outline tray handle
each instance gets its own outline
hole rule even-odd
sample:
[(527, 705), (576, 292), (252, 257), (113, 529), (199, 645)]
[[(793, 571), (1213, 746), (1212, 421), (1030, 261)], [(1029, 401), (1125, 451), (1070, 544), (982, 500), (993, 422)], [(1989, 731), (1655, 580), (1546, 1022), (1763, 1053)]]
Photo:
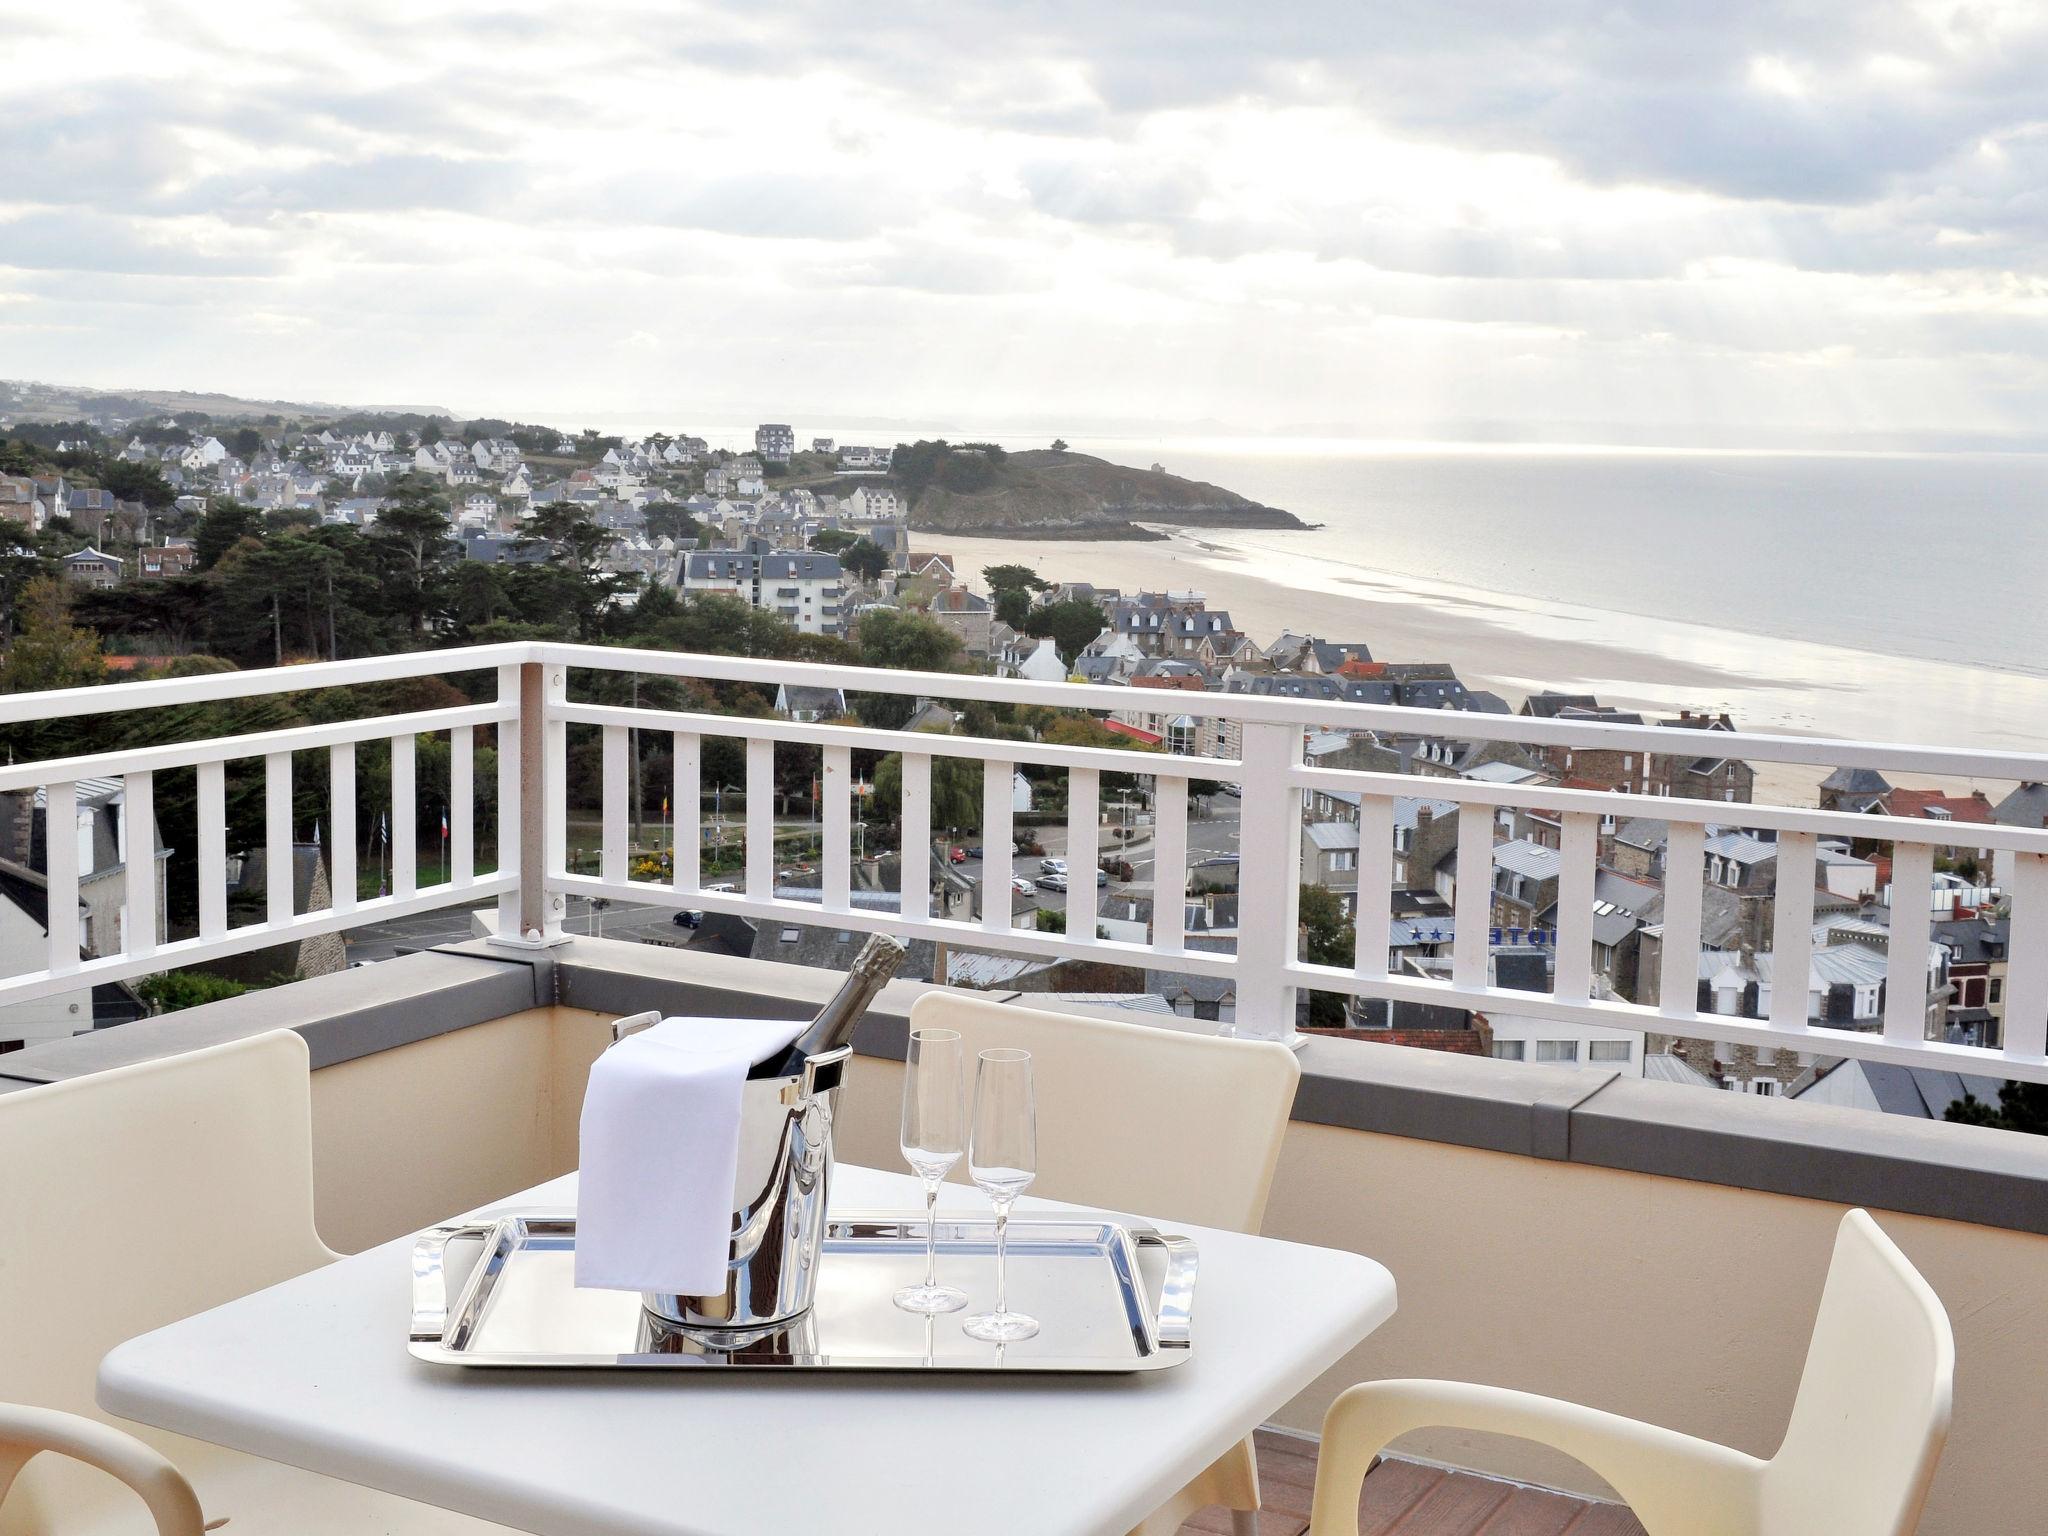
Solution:
[(496, 1220), (447, 1224), (423, 1231), (415, 1240), (413, 1251), (412, 1311), (410, 1337), (413, 1342), (439, 1343), (443, 1340), (453, 1303), (446, 1268), (448, 1244), (461, 1239), (490, 1239), (499, 1224)]
[(1156, 1340), (1160, 1349), (1188, 1349), (1192, 1347), (1192, 1311), (1198, 1264), (1198, 1250), (1195, 1241), (1184, 1236), (1155, 1233), (1146, 1236), (1165, 1250), (1167, 1260), (1156, 1321)]

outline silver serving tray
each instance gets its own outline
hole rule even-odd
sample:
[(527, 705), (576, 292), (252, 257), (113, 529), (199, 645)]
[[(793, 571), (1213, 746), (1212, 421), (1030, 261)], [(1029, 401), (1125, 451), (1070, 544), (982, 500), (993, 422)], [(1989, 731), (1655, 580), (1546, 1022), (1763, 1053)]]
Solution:
[(1108, 1219), (1012, 1219), (1008, 1239), (1008, 1303), (1042, 1322), (1034, 1339), (997, 1346), (967, 1338), (961, 1319), (994, 1303), (994, 1221), (941, 1215), (936, 1224), (939, 1278), (969, 1293), (967, 1310), (928, 1318), (900, 1311), (891, 1301), (896, 1289), (923, 1280), (925, 1223), (923, 1214), (851, 1214), (830, 1218), (824, 1235), (816, 1303), (797, 1325), (724, 1347), (645, 1312), (636, 1293), (576, 1288), (573, 1282), (575, 1219), (572, 1214), (522, 1213), (432, 1228), (415, 1239), (411, 1354), (427, 1362), (483, 1367), (1108, 1372), (1125, 1373), (1169, 1368), (1189, 1358), (1197, 1250), (1190, 1239)]

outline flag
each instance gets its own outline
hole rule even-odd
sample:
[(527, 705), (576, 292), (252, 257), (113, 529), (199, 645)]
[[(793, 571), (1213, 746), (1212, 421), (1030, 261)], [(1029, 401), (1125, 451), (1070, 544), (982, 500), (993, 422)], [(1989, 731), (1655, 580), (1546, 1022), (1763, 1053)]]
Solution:
[(450, 828), (448, 814), (444, 811), (441, 821), (440, 835), (444, 842), (448, 838)]
[(669, 800), (667, 796), (664, 796), (661, 806), (661, 815), (665, 820), (669, 814)]

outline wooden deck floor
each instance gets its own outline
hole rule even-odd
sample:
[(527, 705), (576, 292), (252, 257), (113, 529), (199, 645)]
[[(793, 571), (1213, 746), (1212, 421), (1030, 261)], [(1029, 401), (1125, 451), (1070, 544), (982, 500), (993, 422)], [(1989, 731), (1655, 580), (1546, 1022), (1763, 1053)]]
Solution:
[[(1386, 1460), (1365, 1479), (1360, 1507), (1359, 1536), (1590, 1536), (1643, 1536), (1643, 1527), (1622, 1507), (1583, 1501), (1463, 1473), (1449, 1473), (1410, 1462)], [(1306, 1529), (1315, 1478), (1316, 1445), (1312, 1442), (1260, 1430), (1257, 1439), (1262, 1496), (1259, 1536), (1300, 1536)], [(1209, 1509), (1181, 1528), (1183, 1533), (1229, 1536), (1232, 1520), (1226, 1511)]]

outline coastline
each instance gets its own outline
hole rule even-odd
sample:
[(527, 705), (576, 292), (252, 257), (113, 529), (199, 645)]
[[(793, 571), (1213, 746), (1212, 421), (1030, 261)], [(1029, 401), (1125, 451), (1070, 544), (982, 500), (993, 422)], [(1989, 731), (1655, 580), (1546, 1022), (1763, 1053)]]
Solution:
[[(1287, 628), (1339, 641), (1364, 640), (1381, 661), (1447, 661), (1470, 687), (1496, 691), (1517, 707), (1526, 694), (1546, 688), (1593, 693), (1616, 707), (1673, 715), (1682, 707), (1730, 714), (1740, 728), (1789, 734), (2048, 752), (2048, 677), (1790, 640), (1456, 588), (1236, 544), (1214, 529), (1175, 530), (1161, 542), (1104, 544), (1074, 540), (915, 536), (914, 548), (951, 553), (961, 578), (979, 590), (983, 566), (1021, 560), (1049, 581), (1084, 580), (1125, 588), (1197, 590), (1263, 646)], [(1758, 763), (1759, 798), (1811, 804), (1821, 771)]]

